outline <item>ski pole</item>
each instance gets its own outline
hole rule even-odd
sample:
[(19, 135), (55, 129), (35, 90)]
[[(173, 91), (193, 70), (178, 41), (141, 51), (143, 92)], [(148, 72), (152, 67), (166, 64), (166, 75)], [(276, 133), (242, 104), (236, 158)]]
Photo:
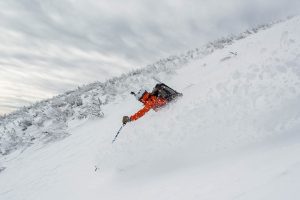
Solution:
[(155, 77), (152, 77), (153, 79), (159, 83), (163, 83)]
[(126, 124), (123, 124), (118, 131), (112, 142), (113, 143), (114, 143), (122, 129)]

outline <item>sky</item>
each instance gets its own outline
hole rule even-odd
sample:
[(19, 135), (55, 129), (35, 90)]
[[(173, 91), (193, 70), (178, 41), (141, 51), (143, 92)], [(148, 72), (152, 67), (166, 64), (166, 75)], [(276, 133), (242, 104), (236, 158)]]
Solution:
[(104, 81), (110, 78), (147, 65), (167, 56), (181, 53), (201, 46), (210, 41), (232, 34), (236, 34), (254, 26), (276, 20), (283, 19), (292, 15), (300, 15), (300, 0), (294, 0), (200, 0), (126, 0), (121, 1), (115, 0), (106, 1), (100, 0), (0, 0), (0, 114), (9, 113), (23, 106), (29, 105), (33, 102), (54, 96), (81, 85), (97, 81)]

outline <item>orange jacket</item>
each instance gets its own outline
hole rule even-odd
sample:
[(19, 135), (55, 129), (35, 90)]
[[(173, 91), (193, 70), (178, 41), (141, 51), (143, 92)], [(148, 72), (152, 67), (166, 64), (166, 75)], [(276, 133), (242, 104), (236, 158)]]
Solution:
[(151, 95), (148, 93), (146, 93), (141, 100), (141, 101), (144, 105), (144, 107), (138, 111), (138, 112), (131, 116), (130, 115), (130, 120), (133, 121), (138, 119), (144, 115), (147, 112), (151, 109), (157, 110), (156, 109), (160, 107), (161, 107), (167, 103), (167, 100), (166, 100), (162, 98)]

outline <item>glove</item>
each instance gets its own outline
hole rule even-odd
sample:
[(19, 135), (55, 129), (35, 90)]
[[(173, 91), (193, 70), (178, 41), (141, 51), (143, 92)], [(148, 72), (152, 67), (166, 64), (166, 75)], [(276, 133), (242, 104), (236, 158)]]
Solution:
[(124, 125), (129, 122), (131, 121), (129, 117), (128, 116), (124, 116), (122, 121)]

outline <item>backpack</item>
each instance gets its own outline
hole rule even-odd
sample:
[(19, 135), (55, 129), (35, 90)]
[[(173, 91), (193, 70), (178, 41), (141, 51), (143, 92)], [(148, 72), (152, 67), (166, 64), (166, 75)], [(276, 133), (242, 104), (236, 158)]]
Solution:
[(180, 96), (182, 96), (182, 93), (180, 93), (171, 88), (165, 84), (163, 83), (159, 83), (158, 85), (157, 83), (152, 92), (152, 95), (159, 97), (160, 97), (167, 100), (167, 101), (171, 101), (177, 97)]

